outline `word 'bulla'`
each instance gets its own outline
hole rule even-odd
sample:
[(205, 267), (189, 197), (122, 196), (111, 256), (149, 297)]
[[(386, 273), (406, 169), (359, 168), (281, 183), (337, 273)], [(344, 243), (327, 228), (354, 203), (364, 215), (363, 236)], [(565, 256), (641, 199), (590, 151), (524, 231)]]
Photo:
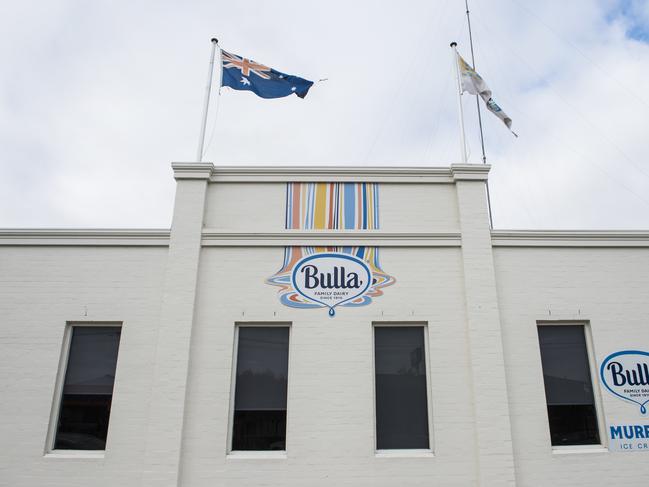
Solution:
[(336, 288), (337, 289), (358, 289), (363, 285), (363, 281), (359, 279), (358, 273), (352, 272), (347, 273), (344, 266), (334, 267), (333, 272), (321, 273), (315, 265), (310, 264), (303, 267), (300, 272), (304, 273), (305, 285), (306, 289), (313, 289), (317, 287), (328, 289)]
[(636, 370), (626, 370), (622, 364), (618, 362), (611, 362), (605, 367), (612, 372), (611, 373), (614, 386), (622, 386), (627, 385), (632, 386), (645, 385), (649, 385), (649, 366), (645, 363), (641, 364), (636, 362)]

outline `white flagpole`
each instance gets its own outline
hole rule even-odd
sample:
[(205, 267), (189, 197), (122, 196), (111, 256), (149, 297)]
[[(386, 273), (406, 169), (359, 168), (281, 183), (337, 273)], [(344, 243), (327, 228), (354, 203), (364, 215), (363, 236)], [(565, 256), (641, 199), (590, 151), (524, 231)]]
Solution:
[(461, 96), (462, 92), (459, 65), (458, 60), (457, 43), (453, 41), (450, 45), (453, 51), (455, 68), (456, 73), (457, 87), (458, 112), (460, 129), (461, 149), (461, 161), (466, 164), (468, 160), (466, 146), (466, 142), (464, 125), (464, 121)]
[[(209, 67), (207, 84), (206, 88), (199, 140), (196, 158), (197, 162), (202, 162), (206, 128), (208, 115), (208, 110), (211, 92), (213, 72), (214, 72), (214, 63), (216, 50), (218, 46), (218, 41), (215, 37), (211, 39), (212, 47)], [(221, 83), (222, 71), (221, 51), (219, 47), (219, 64), (218, 68), (219, 76), (219, 81), (218, 85), (220, 90)]]

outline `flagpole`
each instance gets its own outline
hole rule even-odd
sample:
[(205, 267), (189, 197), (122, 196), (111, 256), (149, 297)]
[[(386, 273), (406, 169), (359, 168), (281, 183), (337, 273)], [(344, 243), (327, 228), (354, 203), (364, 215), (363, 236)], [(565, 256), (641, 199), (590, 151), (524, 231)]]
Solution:
[(450, 44), (454, 54), (454, 61), (456, 74), (457, 88), (458, 114), (460, 130), (461, 152), (461, 159), (462, 163), (466, 164), (468, 160), (466, 146), (466, 141), (464, 125), (464, 121), (461, 96), (462, 92), (459, 67), (458, 61), (457, 44), (455, 41)]
[[(216, 50), (218, 46), (218, 40), (212, 37), (211, 41), (212, 45), (206, 90), (205, 91), (204, 105), (203, 110), (199, 140), (196, 158), (197, 162), (202, 162), (206, 128), (208, 115), (208, 110), (211, 92), (213, 72), (214, 72), (214, 63)], [(222, 72), (221, 62), (219, 62), (219, 87), (220, 89)], [(220, 49), (219, 47), (219, 58), (221, 58)]]

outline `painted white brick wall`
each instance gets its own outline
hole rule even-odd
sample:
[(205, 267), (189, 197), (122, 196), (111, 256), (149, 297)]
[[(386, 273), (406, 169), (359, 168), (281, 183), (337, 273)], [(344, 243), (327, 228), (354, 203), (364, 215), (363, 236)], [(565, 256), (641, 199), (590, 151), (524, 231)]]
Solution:
[[(226, 485), (386, 485), (436, 485), (460, 486), (475, 485), (475, 449), (472, 401), (468, 363), (460, 249), (382, 249), (381, 258), (384, 271), (397, 274), (398, 282), (368, 307), (339, 309), (335, 318), (329, 318), (326, 309), (298, 310), (279, 305), (276, 288), (263, 282), (282, 265), (283, 248), (211, 248), (202, 250), (196, 316), (192, 345), (185, 433), (183, 440), (182, 486), (207, 486), (219, 481)], [(288, 407), (287, 458), (264, 460), (226, 458), (235, 322), (291, 322)], [(431, 434), (434, 456), (419, 458), (376, 458), (374, 450), (374, 401), (372, 355), (373, 346), (372, 321), (395, 321), (428, 322), (430, 382), (433, 421)], [(232, 286), (233, 279), (244, 286)]]
[[(278, 232), (284, 230), (284, 213), (286, 193), (286, 183), (223, 183), (209, 184), (205, 214), (205, 228), (231, 232)], [(381, 228), (385, 231), (422, 233), (429, 232), (459, 232), (459, 221), (455, 188), (453, 184), (422, 184), (382, 183), (380, 189), (380, 210)], [(262, 207), (259, 202), (273, 202)]]
[[(161, 290), (167, 254), (167, 248), (127, 247), (1, 247), (0, 255), (0, 485), (10, 487), (54, 486), (79, 487), (93, 486), (140, 485), (144, 461), (144, 451), (156, 338), (158, 331)], [(111, 415), (107, 450), (104, 458), (56, 458), (44, 456), (49, 419), (66, 321), (83, 323), (100, 321), (123, 322)]]
[[(588, 453), (556, 454), (551, 450), (536, 327), (537, 319), (589, 320), (598, 361), (619, 348), (649, 349), (648, 248), (492, 248), (484, 196), (484, 183), (469, 166), (454, 168), (456, 183), (381, 184), (381, 229), (386, 232), (445, 233), (462, 231), (461, 246), (381, 248), (381, 267), (398, 280), (368, 307), (340, 309), (332, 320), (324, 309), (298, 310), (280, 305), (276, 289), (263, 281), (282, 266), (282, 243), (264, 247), (201, 247), (200, 230), (279, 232), (283, 228), (284, 183), (207, 183), (208, 166), (195, 165), (175, 172), (179, 179), (170, 248), (134, 246), (0, 246), (0, 486), (250, 486), (346, 485), (353, 486), (548, 486), (645, 485), (649, 467), (643, 454)], [(67, 321), (123, 321), (123, 327), (107, 450), (103, 458), (57, 458), (43, 454), (64, 330)], [(227, 456), (235, 322), (291, 322), (288, 406), (287, 457), (268, 459), (232, 458)], [(373, 322), (427, 322), (432, 455), (377, 458), (374, 451)], [(640, 420), (631, 406), (602, 393), (603, 413), (607, 418)], [(260, 210), (259, 201), (273, 200)]]
[[(537, 330), (537, 320), (590, 322), (597, 365), (611, 352), (628, 349), (649, 350), (649, 248), (532, 248), (495, 248), (495, 258), (498, 293), (502, 325), (518, 487), (642, 486), (646, 485), (649, 474), (649, 458), (646, 453), (589, 453), (577, 448), (574, 453), (564, 454), (553, 453), (550, 440)], [(640, 415), (638, 408), (603, 391), (595, 370), (595, 392), (602, 397), (604, 418), (617, 424), (644, 424), (647, 418)], [(601, 431), (602, 436), (607, 437), (607, 431)]]

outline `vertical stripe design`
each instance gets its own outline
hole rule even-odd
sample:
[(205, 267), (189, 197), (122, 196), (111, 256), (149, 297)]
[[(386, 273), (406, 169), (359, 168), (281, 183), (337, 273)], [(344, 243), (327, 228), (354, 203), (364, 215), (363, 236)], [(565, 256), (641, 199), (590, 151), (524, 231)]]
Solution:
[(353, 229), (378, 229), (378, 184), (374, 183), (288, 183), (287, 187), (286, 208), (286, 229), (312, 230)]
[[(379, 186), (375, 183), (287, 183), (286, 200), (285, 229), (306, 230), (371, 230), (379, 228)], [(369, 304), (373, 298), (383, 294), (382, 288), (392, 284), (397, 280), (380, 269), (379, 247), (329, 247), (285, 247), (283, 267), (274, 275), (266, 280), (268, 284), (280, 286), (279, 295), (281, 303), (289, 306), (303, 308), (320, 307), (321, 305), (313, 303), (300, 296), (293, 288), (290, 281), (290, 276), (295, 264), (305, 256), (325, 252), (336, 252), (350, 254), (365, 261), (373, 272), (373, 284), (365, 295), (342, 306), (360, 306)]]

